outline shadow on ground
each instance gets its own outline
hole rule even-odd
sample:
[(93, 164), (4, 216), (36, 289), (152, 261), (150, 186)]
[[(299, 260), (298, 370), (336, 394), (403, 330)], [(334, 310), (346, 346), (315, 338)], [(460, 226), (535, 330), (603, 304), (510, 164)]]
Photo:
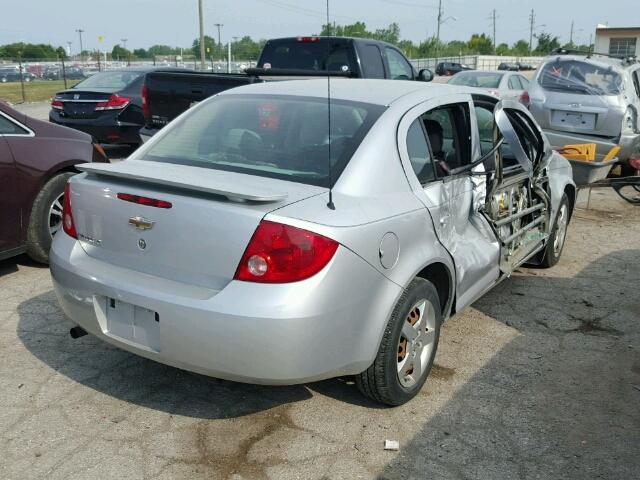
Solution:
[(640, 250), (624, 250), (600, 257), (573, 278), (542, 277), (540, 270), (526, 270), (506, 281), (476, 303), (474, 308), (519, 331), (520, 335), (506, 345), (463, 386), (434, 418), (422, 427), (409, 444), (402, 446), (401, 454), (380, 475), (380, 479), (439, 478), (517, 479), (522, 478), (637, 478), (640, 467), (640, 300), (637, 289), (640, 284)]
[(20, 266), (25, 266), (37, 268), (47, 268), (47, 266), (39, 263), (31, 259), (25, 254), (20, 255), (3, 260), (0, 261), (0, 277), (8, 274), (17, 272)]

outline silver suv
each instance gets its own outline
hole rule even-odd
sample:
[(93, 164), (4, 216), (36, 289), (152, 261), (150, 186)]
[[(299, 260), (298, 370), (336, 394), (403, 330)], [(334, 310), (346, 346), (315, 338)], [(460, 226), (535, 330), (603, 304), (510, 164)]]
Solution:
[(554, 147), (579, 143), (595, 143), (597, 147), (597, 156), (600, 160), (614, 145), (620, 145), (621, 149), (617, 156), (624, 163), (640, 163), (640, 64), (633, 58), (623, 59), (595, 54), (570, 54), (562, 50), (544, 59), (529, 86), (530, 110)]

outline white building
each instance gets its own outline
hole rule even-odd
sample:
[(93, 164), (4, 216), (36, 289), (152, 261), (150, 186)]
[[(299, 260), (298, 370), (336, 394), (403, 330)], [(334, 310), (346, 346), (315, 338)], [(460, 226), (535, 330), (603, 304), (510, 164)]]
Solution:
[(626, 27), (622, 28), (616, 27), (609, 27), (605, 25), (599, 24), (596, 29), (594, 49), (596, 53), (603, 53), (623, 57), (632, 56), (636, 56), (640, 57), (640, 27)]

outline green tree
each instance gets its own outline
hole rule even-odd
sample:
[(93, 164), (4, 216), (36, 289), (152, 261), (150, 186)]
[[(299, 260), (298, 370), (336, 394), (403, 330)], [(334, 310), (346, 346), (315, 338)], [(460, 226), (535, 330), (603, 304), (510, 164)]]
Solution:
[[(204, 37), (205, 55), (208, 59), (212, 57), (218, 59), (222, 58), (226, 55), (222, 51), (223, 49), (219, 47), (214, 39), (210, 36), (205, 35)], [(200, 39), (196, 38), (193, 42), (192, 47), (192, 53), (196, 58), (200, 59)]]
[(529, 52), (529, 44), (526, 40), (522, 39), (514, 43), (514, 44), (511, 50), (511, 54), (515, 56), (523, 56), (528, 54)]
[(504, 56), (509, 55), (511, 54), (511, 50), (508, 44), (504, 43), (500, 43), (496, 48), (496, 54), (499, 55)]
[(122, 47), (118, 44), (116, 44), (113, 48), (111, 54), (112, 58), (118, 60), (118, 59), (123, 60), (124, 60), (128, 59), (131, 53), (130, 51)]
[(483, 33), (481, 34), (473, 34), (470, 39), (468, 45), (470, 51), (476, 54), (489, 55), (493, 53), (493, 44), (492, 40), (490, 36)]
[(552, 36), (550, 33), (542, 32), (535, 36), (537, 40), (537, 45), (533, 53), (537, 55), (545, 55), (549, 54), (553, 50), (560, 47), (560, 44), (557, 36)]
[(163, 56), (176, 55), (180, 54), (180, 48), (175, 47), (171, 47), (167, 45), (153, 45), (147, 50), (149, 57), (159, 56)]
[(150, 56), (148, 52), (148, 51), (143, 48), (133, 49), (133, 54), (136, 58), (143, 59), (149, 58)]
[(63, 59), (67, 59), (67, 54), (66, 50), (62, 47), (58, 47), (56, 50), (56, 53), (59, 58)]

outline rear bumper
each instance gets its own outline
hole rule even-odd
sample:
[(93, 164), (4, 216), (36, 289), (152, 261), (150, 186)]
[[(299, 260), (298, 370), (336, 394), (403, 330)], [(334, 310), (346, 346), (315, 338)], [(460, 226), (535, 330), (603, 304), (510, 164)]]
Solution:
[(49, 122), (75, 129), (86, 133), (92, 136), (97, 143), (114, 144), (137, 144), (141, 143), (139, 132), (141, 125), (130, 123), (119, 122), (116, 116), (105, 119), (73, 119), (61, 117), (57, 112), (51, 111), (49, 117)]
[(588, 135), (571, 133), (545, 129), (544, 132), (553, 147), (561, 147), (568, 144), (591, 143), (596, 143), (597, 151), (596, 159), (601, 161), (611, 149), (618, 144), (621, 148), (617, 155), (616, 155), (620, 161), (625, 162), (634, 157), (640, 157), (640, 134), (623, 135), (618, 139), (606, 139), (599, 137)]
[[(322, 272), (305, 281), (282, 285), (266, 285), (232, 281), (219, 291), (184, 284), (125, 269), (89, 257), (75, 240), (65, 234), (55, 236), (50, 256), (53, 285), (62, 308), (69, 318), (90, 333), (125, 350), (165, 364), (215, 377), (251, 383), (272, 384), (294, 384), (362, 372), (372, 363), (392, 308), (401, 293), (401, 288), (389, 281), (355, 254), (343, 247), (339, 248), (334, 258)], [(151, 347), (114, 336), (100, 307), (108, 299), (115, 299), (157, 312), (159, 316), (156, 347)]]

